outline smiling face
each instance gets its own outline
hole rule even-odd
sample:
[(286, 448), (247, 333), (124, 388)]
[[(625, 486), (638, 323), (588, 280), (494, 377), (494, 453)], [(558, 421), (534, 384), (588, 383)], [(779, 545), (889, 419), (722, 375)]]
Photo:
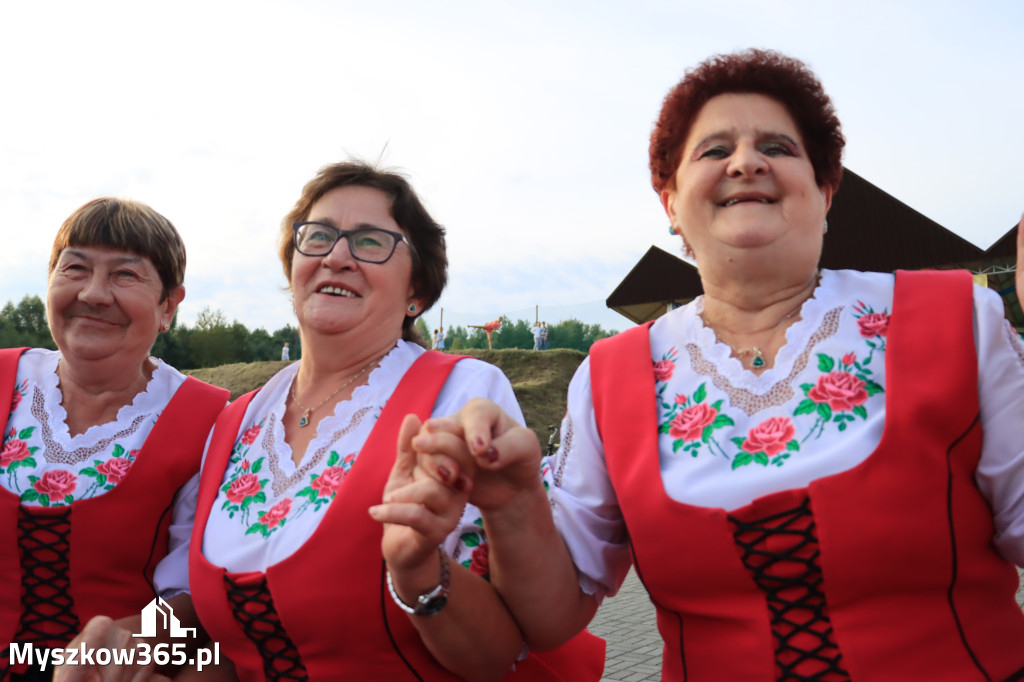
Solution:
[(68, 246), (61, 252), (49, 278), (47, 294), (47, 313), (50, 329), (59, 350), (70, 363), (79, 360), (99, 361), (109, 359), (123, 360), (128, 366), (144, 363), (162, 325), (170, 323), (178, 304), (184, 298), (184, 287), (176, 287), (163, 298), (163, 285), (157, 269), (149, 259), (129, 251), (99, 246)]
[[(380, 264), (361, 262), (352, 257), (346, 238), (342, 238), (326, 257), (312, 257), (293, 252), (291, 285), (299, 326), (304, 334), (352, 333), (364, 343), (383, 346), (395, 342), (402, 334), (402, 325), (411, 304), (422, 305), (413, 296), (411, 255), (407, 243), (399, 243), (390, 259)], [(353, 230), (359, 227), (374, 227), (405, 234), (391, 215), (390, 198), (383, 192), (369, 187), (350, 185), (334, 189), (324, 194), (311, 208), (307, 220), (329, 224), (342, 230)]]
[(816, 264), (820, 255), (825, 216), (831, 201), (832, 189), (816, 186), (814, 171), (795, 122), (782, 104), (772, 98), (754, 94), (725, 94), (710, 98), (697, 116), (682, 149), (682, 157), (672, 185), (661, 193), (662, 202), (675, 230), (681, 233), (701, 265), (728, 262), (746, 250), (772, 249), (761, 254), (780, 258), (777, 262), (783, 266), (791, 257)]

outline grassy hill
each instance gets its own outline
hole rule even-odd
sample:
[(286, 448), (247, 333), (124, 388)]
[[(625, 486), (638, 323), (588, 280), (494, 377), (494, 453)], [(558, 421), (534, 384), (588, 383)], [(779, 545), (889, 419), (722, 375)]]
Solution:
[[(483, 350), (469, 349), (463, 353), (498, 366), (510, 380), (530, 428), (534, 430), (543, 446), (548, 440), (548, 425), (559, 425), (565, 411), (565, 399), (568, 382), (586, 355), (582, 352), (564, 349), (551, 350), (542, 352), (515, 349), (497, 350)], [(278, 361), (233, 364), (212, 368), (187, 371), (196, 378), (231, 390), (232, 399), (261, 386), (278, 371), (291, 363)]]

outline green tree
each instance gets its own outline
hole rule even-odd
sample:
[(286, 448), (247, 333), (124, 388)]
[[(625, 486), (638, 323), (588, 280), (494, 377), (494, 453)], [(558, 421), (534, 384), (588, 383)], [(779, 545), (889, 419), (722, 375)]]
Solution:
[(213, 367), (233, 363), (239, 350), (234, 346), (237, 342), (237, 334), (228, 323), (226, 317), (222, 311), (212, 309), (207, 305), (198, 315), (195, 327), (188, 336), (187, 347), (197, 368)]
[(8, 302), (0, 312), (0, 347), (16, 347), (25, 346), (55, 349), (56, 347), (49, 330), (44, 303), (39, 296), (27, 295), (15, 306), (12, 302)]

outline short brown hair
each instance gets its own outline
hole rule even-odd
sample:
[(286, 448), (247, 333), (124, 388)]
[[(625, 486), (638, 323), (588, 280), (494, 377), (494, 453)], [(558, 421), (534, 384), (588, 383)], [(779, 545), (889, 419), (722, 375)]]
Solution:
[(182, 285), (186, 266), (186, 253), (184, 244), (178, 232), (168, 219), (147, 205), (138, 201), (108, 197), (101, 197), (88, 202), (72, 213), (61, 226), (54, 240), (48, 271), (53, 273), (63, 249), (76, 246), (102, 246), (125, 250), (147, 258), (153, 263), (161, 279), (163, 290), (161, 300), (165, 299), (170, 291)]
[(291, 282), (292, 259), (294, 254), (293, 223), (306, 220), (315, 203), (331, 190), (347, 186), (361, 186), (379, 190), (391, 199), (391, 216), (406, 233), (412, 245), (412, 271), (411, 280), (415, 296), (423, 301), (424, 305), (414, 317), (407, 316), (403, 322), (403, 338), (410, 341), (417, 337), (414, 325), (415, 317), (429, 309), (439, 299), (447, 281), (447, 261), (444, 228), (432, 218), (405, 177), (394, 170), (378, 168), (363, 161), (347, 161), (324, 166), (304, 187), (300, 197), (293, 208), (282, 221), (279, 244), (279, 254), (287, 280)]
[(666, 96), (657, 122), (651, 135), (649, 154), (652, 187), (658, 192), (674, 186), (674, 177), (681, 161), (682, 147), (695, 119), (706, 102), (717, 95), (732, 93), (747, 93), (764, 95), (776, 100), (786, 107), (800, 131), (819, 186), (837, 189), (842, 176), (842, 153), (845, 142), (833, 104), (814, 73), (801, 61), (773, 51), (750, 49), (736, 53), (713, 56), (686, 72), (685, 76)]

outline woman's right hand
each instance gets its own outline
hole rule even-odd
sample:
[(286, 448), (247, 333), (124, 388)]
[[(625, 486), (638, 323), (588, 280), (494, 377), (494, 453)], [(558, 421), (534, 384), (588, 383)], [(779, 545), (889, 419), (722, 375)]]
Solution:
[(417, 466), (432, 478), (443, 483), (468, 489), (470, 502), (485, 512), (502, 508), (522, 493), (543, 490), (540, 474), (541, 449), (535, 433), (522, 426), (491, 400), (477, 398), (470, 401), (459, 411), (448, 417), (431, 419), (424, 423), (412, 444), (418, 455)]

